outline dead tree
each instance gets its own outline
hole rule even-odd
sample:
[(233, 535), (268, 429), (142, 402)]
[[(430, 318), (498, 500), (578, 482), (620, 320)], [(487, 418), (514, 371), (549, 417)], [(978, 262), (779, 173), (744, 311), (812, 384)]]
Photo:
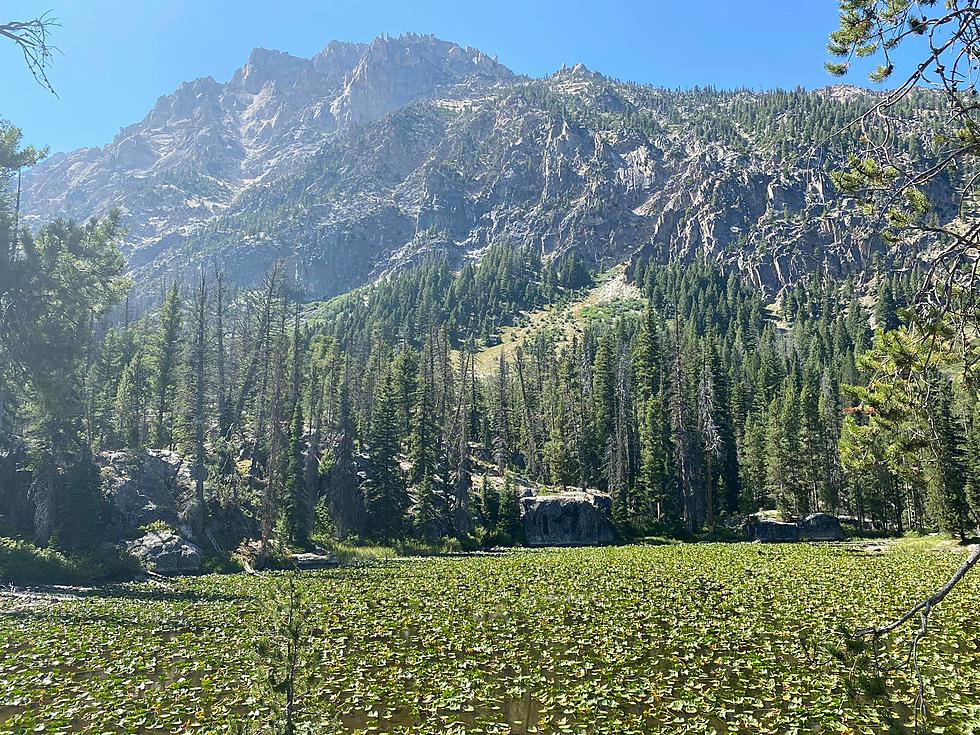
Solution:
[(12, 41), (21, 51), (26, 65), (37, 83), (56, 96), (57, 95), (46, 73), (53, 63), (53, 55), (59, 49), (50, 42), (51, 30), (60, 25), (57, 19), (46, 13), (36, 18), (25, 21), (11, 21), (0, 25), (0, 36)]

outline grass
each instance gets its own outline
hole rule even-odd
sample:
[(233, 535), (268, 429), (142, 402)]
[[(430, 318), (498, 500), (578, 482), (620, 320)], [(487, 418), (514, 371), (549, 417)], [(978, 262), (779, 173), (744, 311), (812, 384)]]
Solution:
[[(683, 544), (511, 552), (504, 555), (396, 560), (374, 546), (349, 550), (376, 563), (302, 575), (313, 608), (309, 621), (321, 656), (310, 695), (300, 703), (306, 732), (329, 733), (911, 733), (912, 686), (904, 671), (888, 673), (880, 696), (848, 695), (848, 664), (827, 654), (840, 643), (839, 630), (890, 618), (943, 582), (963, 559), (963, 549), (901, 542), (895, 552), (872, 556), (853, 553), (852, 545)], [(267, 615), (260, 592), (281, 582), (281, 573), (181, 578), (166, 586), (133, 584), (101, 588), (95, 594), (0, 616), (0, 734), (32, 732), (232, 732), (241, 725), (266, 733), (277, 708), (259, 689), (251, 640)], [(980, 579), (971, 576), (937, 610), (920, 652), (931, 712), (930, 731), (954, 735), (980, 732), (980, 646), (975, 631)], [(817, 661), (811, 661), (803, 639), (819, 644)]]
[(520, 325), (503, 328), (501, 332), (501, 343), (477, 352), (475, 365), (478, 375), (488, 375), (497, 368), (501, 356), (511, 360), (518, 348), (538, 334), (549, 332), (555, 335), (559, 342), (569, 342), (574, 334), (581, 334), (585, 325), (592, 319), (612, 319), (618, 316), (641, 313), (644, 304), (640, 290), (625, 282), (625, 266), (620, 265), (598, 275), (594, 286), (577, 294), (572, 299), (549, 305), (525, 315)]

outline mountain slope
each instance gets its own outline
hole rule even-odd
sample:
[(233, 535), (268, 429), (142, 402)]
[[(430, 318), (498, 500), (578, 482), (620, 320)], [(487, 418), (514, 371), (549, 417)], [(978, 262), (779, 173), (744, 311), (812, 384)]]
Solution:
[[(844, 159), (839, 146), (822, 145), (842, 124), (873, 103), (873, 95), (853, 88), (769, 93), (663, 90), (616, 82), (578, 65), (541, 80), (522, 79), (480, 52), (426, 36), (382, 37), (367, 45), (334, 42), (311, 60), (258, 49), (228, 83), (199, 79), (162, 98), (142, 122), (124, 129), (108, 147), (54, 156), (25, 176), (25, 213), (35, 222), (60, 214), (81, 218), (122, 207), (129, 230), (126, 251), (134, 277), (146, 285), (220, 263), (241, 286), (255, 285), (273, 262), (280, 259), (309, 298), (327, 298), (419, 261), (427, 253), (444, 253), (456, 262), (477, 257), (495, 242), (531, 245), (546, 259), (573, 252), (599, 269), (643, 255), (667, 261), (707, 256), (735, 266), (760, 288), (774, 291), (819, 267), (836, 274), (860, 268), (869, 255), (850, 204), (836, 199), (826, 170)], [(909, 104), (921, 117), (930, 115), (931, 99), (919, 94)]]

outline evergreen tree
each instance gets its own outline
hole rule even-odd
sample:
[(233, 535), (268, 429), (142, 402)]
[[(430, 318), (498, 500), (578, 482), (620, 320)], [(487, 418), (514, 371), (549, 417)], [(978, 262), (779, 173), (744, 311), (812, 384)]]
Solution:
[(409, 458), (412, 464), (409, 476), (410, 484), (419, 485), (426, 480), (434, 480), (437, 470), (441, 439), (436, 419), (432, 387), (428, 376), (422, 375), (418, 380), (411, 417), (411, 430), (409, 436)]
[(177, 284), (175, 281), (163, 303), (160, 315), (160, 323), (153, 345), (153, 366), (154, 370), (153, 388), (155, 419), (153, 427), (153, 442), (155, 447), (168, 448), (172, 446), (173, 438), (173, 409), (177, 380), (181, 330), (181, 301)]
[(180, 420), (177, 432), (180, 446), (192, 459), (191, 475), (195, 482), (195, 492), (191, 516), (197, 534), (203, 533), (207, 522), (207, 512), (204, 487), (207, 474), (207, 436), (209, 400), (209, 387), (207, 377), (209, 362), (209, 299), (206, 280), (202, 272), (191, 303), (191, 335), (186, 348), (182, 392), (179, 398), (180, 408)]
[(114, 413), (115, 417), (115, 432), (124, 447), (135, 449), (143, 448), (149, 440), (149, 408), (151, 397), (151, 376), (144, 348), (139, 345), (123, 371), (117, 391)]
[(495, 485), (490, 482), (488, 475), (484, 474), (481, 481), (480, 500), (480, 507), (483, 524), (486, 529), (492, 530), (497, 528), (500, 520), (500, 507), (501, 501), (500, 494)]
[(974, 524), (980, 529), (980, 400), (976, 400), (974, 407), (966, 447), (967, 468), (968, 472), (966, 490), (967, 503), (971, 511)]
[(887, 331), (896, 329), (901, 325), (898, 316), (898, 310), (895, 301), (892, 282), (887, 278), (882, 277), (875, 306), (874, 317), (876, 329)]
[(941, 378), (932, 413), (935, 436), (935, 475), (933, 479), (930, 501), (931, 512), (940, 527), (964, 540), (969, 522), (969, 510), (967, 502), (967, 463), (964, 451), (965, 439), (963, 425), (954, 413), (951, 384), (946, 380)]
[(519, 501), (511, 474), (505, 472), (504, 479), (504, 485), (500, 494), (499, 517), (497, 529), (499, 533), (505, 536), (515, 543), (523, 543), (523, 525), (521, 521), (521, 517)]
[(284, 493), (286, 525), (289, 541), (294, 544), (305, 546), (309, 541), (309, 530), (308, 520), (310, 516), (306, 488), (306, 466), (304, 454), (305, 444), (305, 421), (301, 403), (297, 402), (294, 408), (290, 428)]
[(381, 376), (376, 390), (367, 447), (369, 459), (367, 477), (363, 489), (368, 525), (368, 533), (379, 540), (389, 541), (397, 538), (404, 529), (407, 511), (410, 503), (398, 459), (399, 441), (397, 410), (394, 392), (390, 375), (386, 373)]

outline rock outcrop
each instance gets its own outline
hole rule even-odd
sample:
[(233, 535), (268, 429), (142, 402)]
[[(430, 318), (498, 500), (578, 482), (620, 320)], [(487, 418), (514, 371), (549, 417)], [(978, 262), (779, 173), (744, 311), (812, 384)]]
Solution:
[(175, 452), (164, 450), (148, 450), (143, 452), (106, 452), (100, 456), (107, 502), (107, 524), (110, 534), (117, 537), (157, 522), (176, 529), (182, 524), (178, 509), (181, 501), (193, 497), (193, 484), (188, 467)]
[(838, 518), (832, 515), (823, 513), (814, 513), (797, 522), (784, 522), (756, 517), (750, 518), (746, 526), (746, 531), (754, 540), (767, 543), (780, 542), (825, 541), (844, 541), (844, 535)]
[(527, 496), (519, 499), (526, 541), (529, 546), (584, 546), (609, 544), (615, 540), (615, 533), (611, 518), (611, 499), (609, 495), (587, 492), (569, 492), (556, 495)]
[(188, 541), (172, 530), (151, 530), (137, 540), (130, 541), (125, 544), (126, 550), (139, 561), (142, 567), (147, 571), (165, 575), (195, 574), (201, 571), (202, 563), (202, 552), (199, 547)]
[(842, 541), (845, 537), (839, 519), (831, 514), (821, 513), (815, 513), (806, 517), (800, 523), (802, 540), (813, 541)]
[(769, 519), (751, 518), (747, 525), (747, 532), (753, 540), (766, 543), (785, 542), (797, 542), (801, 540), (800, 533), (800, 528), (797, 523), (783, 522)]

